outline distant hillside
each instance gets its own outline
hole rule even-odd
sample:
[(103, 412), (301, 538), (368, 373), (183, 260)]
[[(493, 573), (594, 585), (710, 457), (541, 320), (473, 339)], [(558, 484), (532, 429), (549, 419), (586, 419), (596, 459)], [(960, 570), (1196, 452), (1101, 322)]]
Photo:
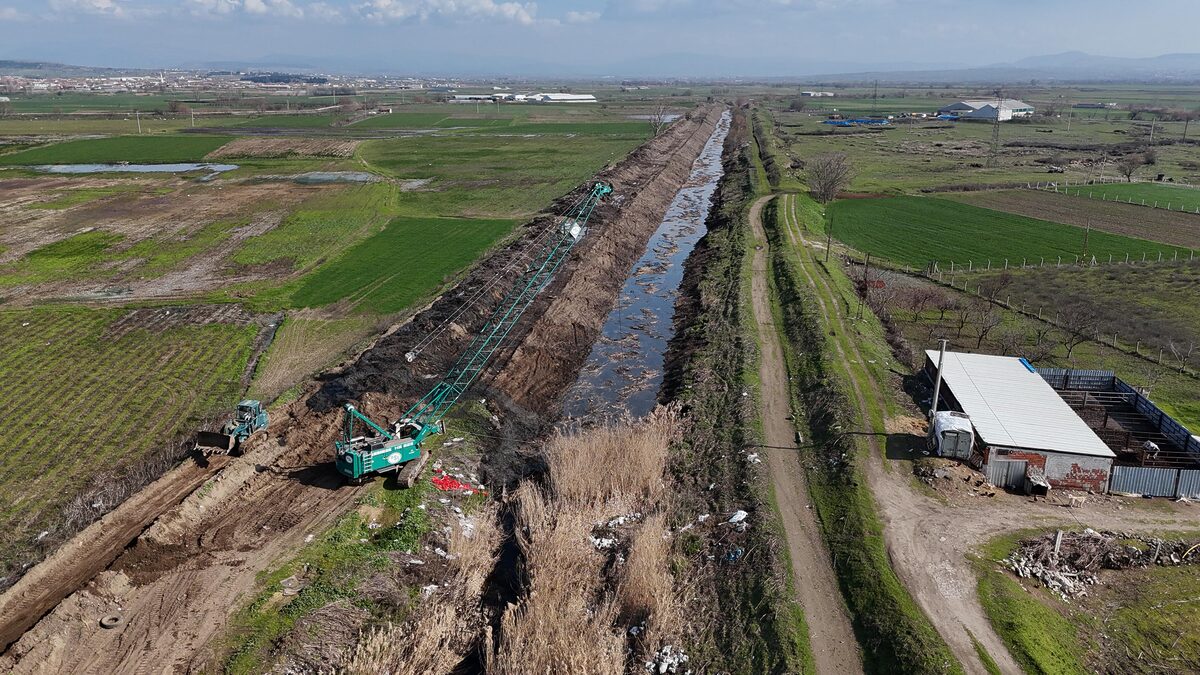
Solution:
[(115, 68), (71, 65), (51, 62), (11, 60), (0, 60), (0, 75), (28, 77), (34, 78), (55, 77), (74, 77), (107, 76), (130, 74), (144, 74), (157, 71), (142, 69)]
[(884, 82), (967, 83), (1025, 82), (1036, 80), (1047, 82), (1134, 82), (1188, 83), (1200, 82), (1200, 53), (1183, 53), (1141, 58), (1099, 56), (1077, 51), (1029, 57), (1010, 63), (975, 67), (920, 70), (879, 70), (868, 72), (838, 73), (819, 76), (819, 79), (854, 81), (878, 80)]

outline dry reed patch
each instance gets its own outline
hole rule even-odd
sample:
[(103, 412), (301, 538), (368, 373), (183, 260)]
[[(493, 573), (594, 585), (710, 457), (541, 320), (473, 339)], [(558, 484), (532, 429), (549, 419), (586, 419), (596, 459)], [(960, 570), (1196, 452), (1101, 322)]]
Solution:
[(615, 498), (623, 498), (653, 505), (660, 502), (665, 491), (665, 472), (669, 449), (681, 432), (681, 424), (676, 407), (657, 409), (644, 419), (634, 423), (627, 421), (589, 430), (581, 434), (558, 433), (551, 439), (544, 451), (549, 469), (549, 484), (556, 499), (585, 504), (600, 504)]
[(485, 581), (497, 562), (502, 534), (499, 524), (499, 505), (494, 502), (489, 502), (477, 510), (470, 518), (461, 520), (450, 527), (448, 550), (453, 557), (452, 566), (455, 571), (454, 580), (450, 582), (453, 592), (465, 602), (477, 603)]
[(389, 626), (372, 631), (356, 646), (348, 662), (341, 671), (350, 675), (374, 675), (380, 673), (395, 675), (425, 675), (429, 673), (446, 672), (449, 666), (466, 655), (458, 646), (469, 642), (460, 636), (458, 615), (452, 603), (431, 605), (417, 613), (417, 619), (399, 626)]
[(620, 567), (617, 597), (620, 624), (628, 626), (640, 626), (636, 641), (642, 649), (653, 649), (660, 644), (670, 644), (681, 637), (684, 623), (673, 577), (670, 572), (671, 542), (665, 526), (665, 515), (657, 514), (646, 519), (633, 537), (624, 564)]

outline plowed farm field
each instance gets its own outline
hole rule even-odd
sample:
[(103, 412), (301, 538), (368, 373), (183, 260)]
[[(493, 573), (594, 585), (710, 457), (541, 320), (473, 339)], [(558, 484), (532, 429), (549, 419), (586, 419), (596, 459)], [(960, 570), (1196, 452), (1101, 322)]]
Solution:
[(243, 320), (200, 324), (193, 311), (188, 318), (172, 318), (171, 310), (98, 310), (76, 307), (0, 311), (0, 343), (7, 346), (0, 358), (0, 418), (5, 419), (5, 432), (0, 451), (0, 587), (42, 547), (49, 548), (61, 541), (62, 528), (70, 526), (72, 502), (86, 492), (88, 504), (75, 504), (84, 511), (100, 508), (93, 503), (118, 494), (121, 487), (107, 483), (133, 480), (128, 474), (153, 451), (195, 426), (202, 417), (226, 405), (240, 393), (239, 384), (258, 326)]
[(1007, 190), (970, 192), (959, 194), (947, 194), (944, 198), (1002, 212), (1084, 227), (1088, 226), (1104, 232), (1193, 248), (1200, 248), (1200, 215), (1150, 208), (1123, 203), (1035, 190)]

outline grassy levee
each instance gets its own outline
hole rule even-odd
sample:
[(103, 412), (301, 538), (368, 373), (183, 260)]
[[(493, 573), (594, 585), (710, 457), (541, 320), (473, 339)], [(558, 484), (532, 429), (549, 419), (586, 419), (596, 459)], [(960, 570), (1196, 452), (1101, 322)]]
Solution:
[[(670, 472), (677, 486), (675, 508), (682, 520), (693, 521), (697, 513), (728, 513), (741, 508), (764, 516), (773, 512), (763, 497), (770, 492), (761, 479), (748, 481), (741, 455), (732, 451), (753, 442), (753, 405), (742, 393), (755, 341), (746, 332), (744, 281), (749, 261), (748, 209), (756, 194), (747, 115), (738, 111), (725, 143), (725, 174), (719, 186), (704, 236), (686, 263), (675, 334), (668, 356), (662, 399), (680, 402), (693, 423), (671, 458)], [(702, 634), (689, 648), (693, 663), (705, 663), (708, 671), (751, 674), (814, 671), (804, 617), (789, 595), (782, 561), (766, 535), (772, 528), (760, 526), (746, 532), (745, 556), (732, 567), (707, 561), (707, 554), (720, 560), (730, 549), (719, 540), (707, 541), (699, 534), (686, 533), (678, 538), (678, 553), (691, 564), (701, 591), (695, 595), (709, 598), (713, 616)]]
[(895, 574), (888, 559), (875, 503), (857, 461), (872, 461), (846, 430), (855, 428), (858, 422), (850, 400), (831, 363), (828, 317), (822, 317), (815, 295), (799, 268), (800, 252), (790, 246), (779, 230), (776, 201), (764, 208), (764, 222), (771, 248), (771, 272), (781, 312), (784, 348), (793, 382), (794, 400), (810, 439), (814, 456), (804, 463), (809, 480), (809, 489), (864, 656), (864, 665), (868, 672), (955, 673), (961, 671), (950, 650)]

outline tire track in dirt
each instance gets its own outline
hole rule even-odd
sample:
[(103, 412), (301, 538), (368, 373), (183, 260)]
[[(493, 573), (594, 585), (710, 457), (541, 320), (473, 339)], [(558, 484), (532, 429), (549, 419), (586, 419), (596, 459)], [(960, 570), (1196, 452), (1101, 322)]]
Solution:
[(761, 353), (759, 363), (761, 411), (765, 448), (778, 510), (783, 525), (797, 596), (808, 622), (810, 643), (818, 673), (862, 672), (861, 655), (809, 497), (807, 480), (799, 459), (799, 449), (795, 442), (795, 429), (790, 419), (792, 415), (788, 373), (778, 329), (772, 311), (771, 281), (769, 277), (768, 242), (761, 220), (762, 208), (773, 196), (759, 198), (752, 206), (749, 217), (756, 246), (752, 261), (751, 299)]
[[(967, 549), (935, 551), (921, 547), (931, 536), (927, 529), (931, 518), (936, 517), (937, 505), (927, 498), (913, 492), (904, 475), (883, 468), (884, 455), (876, 433), (866, 436), (871, 448), (865, 469), (876, 503), (876, 510), (884, 522), (884, 537), (892, 567), (947, 643), (960, 663), (971, 673), (988, 673), (971, 640), (972, 633), (1005, 673), (1021, 671), (984, 613), (976, 592), (975, 576), (966, 559)], [(822, 312), (841, 335), (849, 335), (844, 316), (836, 307), (831, 311), (822, 296), (837, 298), (836, 294), (820, 272), (810, 270), (813, 250), (803, 233), (795, 211), (795, 201), (792, 197), (784, 210), (789, 234), (795, 229), (801, 243), (800, 267), (813, 289)], [(849, 354), (835, 338), (832, 342), (841, 360), (860, 365), (868, 384), (880, 400), (887, 395), (865, 364), (864, 358), (852, 339), (847, 341)], [(869, 424), (870, 410), (856, 377), (849, 380), (863, 424)], [(950, 539), (939, 534), (940, 543)]]

